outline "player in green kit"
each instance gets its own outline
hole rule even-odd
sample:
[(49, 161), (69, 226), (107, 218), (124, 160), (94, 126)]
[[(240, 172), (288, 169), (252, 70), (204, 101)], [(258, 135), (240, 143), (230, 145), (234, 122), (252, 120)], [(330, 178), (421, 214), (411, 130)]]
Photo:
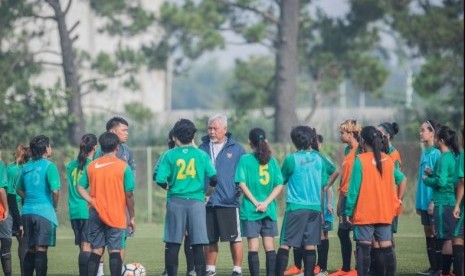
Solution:
[(271, 152), (266, 137), (265, 131), (259, 128), (254, 128), (249, 133), (249, 143), (254, 153), (243, 155), (240, 159), (238, 167), (236, 171), (235, 180), (244, 193), (240, 209), (240, 213), (242, 236), (248, 238), (248, 260), (250, 275), (255, 276), (260, 275), (260, 268), (258, 251), (259, 247), (259, 236), (262, 236), (263, 244), (266, 254), (266, 276), (275, 276), (276, 253), (274, 247), (274, 239), (278, 234), (277, 217), (278, 219), (276, 199), (275, 199), (283, 189), (283, 179), (278, 162), (271, 156)]
[(77, 190), (78, 181), (84, 171), (84, 169), (91, 161), (96, 151), (98, 142), (97, 137), (93, 134), (85, 134), (81, 139), (77, 159), (70, 162), (67, 166), (68, 190), (68, 202), (70, 218), (75, 237), (75, 245), (80, 246), (80, 252), (78, 257), (79, 275), (83, 276), (87, 275), (87, 263), (91, 253), (91, 248), (89, 240), (88, 229), (89, 209), (88, 204), (80, 195)]
[(178, 256), (181, 244), (187, 230), (194, 254), (194, 263), (196, 276), (204, 276), (206, 272), (206, 264), (203, 246), (209, 243), (207, 234), (204, 183), (205, 175), (211, 178), (208, 195), (216, 184), (216, 171), (208, 155), (193, 145), (193, 140), (197, 130), (192, 122), (186, 119), (181, 119), (173, 126), (173, 135), (177, 147), (164, 153), (158, 165), (158, 169), (154, 173), (154, 181), (163, 188), (167, 189), (167, 198), (164, 237), (165, 246), (165, 266), (168, 276), (177, 276), (178, 264)]

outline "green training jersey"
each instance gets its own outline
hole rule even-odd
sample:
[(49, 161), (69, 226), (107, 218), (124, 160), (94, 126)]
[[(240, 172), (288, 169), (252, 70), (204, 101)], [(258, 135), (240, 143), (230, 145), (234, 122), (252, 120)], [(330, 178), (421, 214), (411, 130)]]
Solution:
[(326, 186), (328, 183), (328, 181), (332, 174), (336, 171), (336, 167), (334, 163), (331, 160), (331, 159), (322, 153), (317, 151), (318, 155), (319, 154), (323, 161), (324, 165), (323, 169), (324, 169), (322, 176), (322, 186)]
[(18, 179), (23, 166), (15, 163), (10, 163), (6, 169), (7, 179), (8, 181), (7, 194), (14, 195), (16, 195), (17, 203), (18, 203), (18, 207), (21, 211), (21, 202), (22, 198), (17, 194), (16, 189), (16, 183)]
[(452, 151), (447, 151), (442, 153), (439, 159), (436, 163), (433, 172), (432, 176), (426, 178), (424, 182), (425, 182), (426, 186), (431, 187), (433, 191), (432, 199), (436, 205), (451, 206), (455, 206), (455, 188), (457, 180), (456, 169), (456, 164), (457, 160), (455, 155)]
[[(272, 156), (267, 165), (260, 165), (258, 160), (253, 153), (252, 153), (241, 156), (236, 172), (235, 177), (235, 183), (244, 183), (258, 202), (264, 202), (276, 187), (283, 184), (283, 177), (278, 162)], [(247, 221), (256, 221), (268, 217), (276, 222), (277, 219), (277, 207), (276, 200), (273, 200), (268, 206), (266, 212), (257, 212), (254, 204), (244, 194), (240, 209), (240, 219)]]
[(204, 186), (205, 176), (212, 177), (216, 175), (216, 171), (214, 166), (211, 161), (210, 157), (205, 152), (200, 150), (193, 146), (182, 146), (170, 150), (163, 154), (163, 157), (157, 166), (156, 177), (155, 182), (161, 184), (168, 183), (168, 188), (167, 197), (170, 198), (174, 197), (178, 198), (193, 199), (201, 201), (205, 201), (205, 193)]
[(6, 172), (6, 168), (4, 163), (0, 161), (0, 188), (5, 188), (5, 190), (8, 186), (7, 176)]
[(78, 181), (83, 174), (85, 167), (92, 161), (89, 157), (86, 161), (82, 170), (78, 169), (78, 161), (77, 159), (70, 162), (67, 166), (68, 193), (68, 197), (69, 215), (71, 220), (78, 219), (89, 219), (89, 214), (88, 203), (81, 197), (77, 190)]

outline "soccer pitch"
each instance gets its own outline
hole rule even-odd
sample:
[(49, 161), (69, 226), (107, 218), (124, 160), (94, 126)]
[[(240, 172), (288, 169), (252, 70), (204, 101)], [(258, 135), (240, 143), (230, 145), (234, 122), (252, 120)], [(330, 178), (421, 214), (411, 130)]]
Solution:
[[(400, 217), (399, 232), (395, 237), (398, 268), (398, 275), (415, 275), (416, 272), (427, 268), (427, 260), (425, 246), (425, 240), (419, 216), (413, 215)], [(154, 276), (160, 275), (164, 266), (164, 245), (162, 241), (163, 226), (158, 224), (137, 224), (135, 236), (127, 239), (127, 250), (125, 262), (138, 262), (143, 264), (147, 270), (147, 275)], [(71, 228), (63, 225), (58, 227), (57, 236), (57, 246), (49, 249), (48, 258), (48, 275), (78, 275), (77, 257), (78, 253), (78, 247), (74, 245), (74, 237)], [(230, 276), (232, 265), (228, 243), (220, 243), (219, 254), (217, 268), (219, 276)], [(331, 231), (330, 236), (330, 248), (328, 266), (331, 272), (342, 266), (339, 243), (336, 231)], [(12, 252), (13, 258), (13, 275), (19, 275), (18, 259), (16, 254), (17, 242), (13, 240)], [(182, 247), (180, 253), (179, 276), (185, 275), (185, 266), (184, 255)], [(247, 251), (247, 245), (245, 241), (244, 245), (243, 274), (248, 276)], [(265, 276), (265, 259), (263, 249), (260, 256), (261, 268)], [(110, 276), (107, 264), (105, 264), (105, 274)], [(289, 259), (291, 264), (292, 260), (292, 252)]]

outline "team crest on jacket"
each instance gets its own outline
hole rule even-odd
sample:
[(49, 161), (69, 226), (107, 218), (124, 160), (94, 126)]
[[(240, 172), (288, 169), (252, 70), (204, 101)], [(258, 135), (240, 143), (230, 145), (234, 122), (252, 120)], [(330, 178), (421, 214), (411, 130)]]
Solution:
[(230, 160), (231, 159), (233, 155), (230, 151), (229, 153), (228, 151), (227, 156)]

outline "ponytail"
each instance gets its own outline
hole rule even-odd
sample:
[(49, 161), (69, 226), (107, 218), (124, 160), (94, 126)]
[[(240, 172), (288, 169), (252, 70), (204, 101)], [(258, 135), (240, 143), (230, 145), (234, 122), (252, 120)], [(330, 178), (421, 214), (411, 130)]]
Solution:
[(381, 154), (384, 152), (386, 145), (384, 141), (382, 133), (374, 127), (372, 126), (367, 126), (362, 129), (361, 133), (361, 137), (367, 145), (369, 145), (373, 150), (373, 151), (375, 158), (376, 166), (378, 171), (382, 176), (383, 172), (381, 158)]
[(260, 165), (264, 165), (268, 164), (268, 163), (271, 158), (271, 151), (268, 144), (266, 140), (266, 134), (264, 130), (260, 128), (253, 128), (249, 133), (249, 139), (251, 144), (254, 148), (254, 154), (255, 156), (258, 160)]
[(81, 139), (80, 144), (80, 148), (77, 159), (78, 161), (78, 168), (79, 170), (83, 170), (85, 164), (90, 152), (92, 152), (92, 151), (97, 144), (97, 137), (93, 134), (85, 134)]

